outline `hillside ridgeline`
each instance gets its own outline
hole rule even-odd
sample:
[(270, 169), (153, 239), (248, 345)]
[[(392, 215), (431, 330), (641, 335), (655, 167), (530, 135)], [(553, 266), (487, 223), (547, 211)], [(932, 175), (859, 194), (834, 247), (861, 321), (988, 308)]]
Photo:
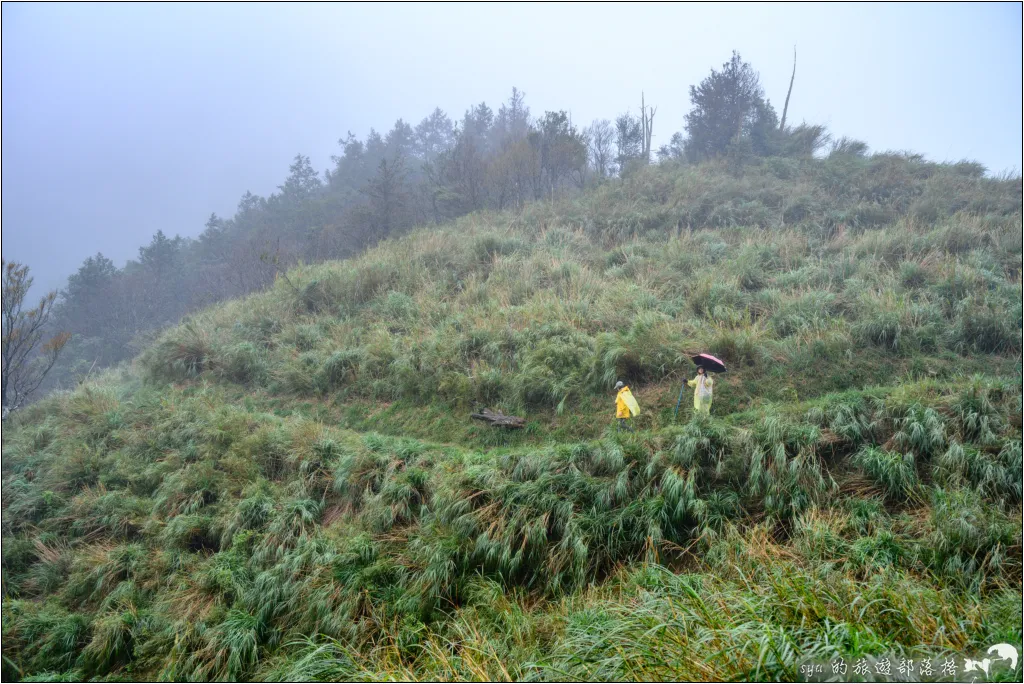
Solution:
[[(1021, 180), (985, 178), (974, 164), (932, 165), (910, 155), (834, 154), (826, 159), (768, 159), (737, 169), (724, 162), (647, 168), (569, 199), (530, 204), (519, 214), (476, 214), (383, 243), (355, 259), (300, 267), (279, 275), (269, 290), (201, 312), (169, 331), (132, 363), (21, 411), (5, 427), (3, 443), (4, 679), (796, 679), (804, 659), (891, 655), (919, 659), (978, 652), (995, 642), (1021, 643), (1022, 560)], [(725, 359), (711, 418), (693, 418), (689, 389), (674, 419), (679, 388), (697, 350)], [(613, 384), (628, 381), (643, 408), (634, 433), (615, 432)], [(497, 431), (468, 417), (483, 406), (528, 419), (523, 430)]]

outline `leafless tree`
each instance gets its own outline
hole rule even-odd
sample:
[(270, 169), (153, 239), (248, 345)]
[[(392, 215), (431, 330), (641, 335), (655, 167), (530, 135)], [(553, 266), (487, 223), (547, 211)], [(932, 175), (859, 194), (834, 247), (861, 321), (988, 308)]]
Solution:
[(643, 163), (649, 164), (651, 155), (651, 143), (653, 131), (653, 121), (656, 110), (656, 107), (646, 107), (643, 91), (640, 112), (641, 131), (643, 151), (642, 152)]
[(606, 119), (593, 121), (586, 131), (588, 151), (592, 167), (599, 178), (605, 178), (611, 175), (614, 156), (615, 131), (610, 121)]
[(3, 417), (19, 407), (41, 384), (47, 374), (52, 368), (70, 338), (70, 333), (60, 332), (45, 340), (47, 327), (57, 295), (56, 291), (47, 292), (35, 308), (24, 309), (24, 301), (34, 280), (28, 275), (28, 266), (14, 262), (3, 261), (2, 312), (2, 410)]
[(785, 131), (785, 127), (790, 99), (795, 78), (796, 60), (796, 48), (794, 45), (794, 60), (790, 83), (785, 101), (779, 130)]

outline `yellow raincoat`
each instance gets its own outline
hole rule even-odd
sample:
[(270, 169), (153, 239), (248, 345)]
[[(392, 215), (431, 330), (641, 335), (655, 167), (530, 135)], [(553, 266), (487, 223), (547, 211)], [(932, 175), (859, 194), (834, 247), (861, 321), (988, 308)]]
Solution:
[(628, 386), (624, 386), (618, 393), (616, 397), (616, 418), (629, 418), (639, 414), (639, 407)]
[(703, 375), (698, 375), (695, 379), (687, 381), (688, 386), (694, 387), (694, 405), (695, 411), (702, 412), (706, 414), (710, 413), (713, 396), (713, 389), (714, 381), (708, 374)]

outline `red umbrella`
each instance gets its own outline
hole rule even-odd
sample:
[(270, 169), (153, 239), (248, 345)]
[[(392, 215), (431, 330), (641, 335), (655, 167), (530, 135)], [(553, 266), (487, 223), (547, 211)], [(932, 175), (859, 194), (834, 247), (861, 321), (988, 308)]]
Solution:
[(709, 354), (701, 353), (691, 357), (692, 360), (697, 366), (702, 367), (709, 371), (716, 372), (726, 372), (727, 369), (724, 363), (719, 359)]

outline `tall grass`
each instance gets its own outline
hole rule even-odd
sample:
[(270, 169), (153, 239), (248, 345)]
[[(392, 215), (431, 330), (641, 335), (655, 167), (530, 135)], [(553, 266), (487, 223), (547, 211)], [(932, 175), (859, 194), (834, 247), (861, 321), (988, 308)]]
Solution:
[[(773, 159), (750, 165), (648, 168), (577, 197), (528, 206), (519, 216), (476, 215), (384, 243), (352, 261), (299, 267), (264, 293), (207, 310), (165, 333), (135, 364), (43, 401), (5, 422), (3, 457), (4, 678), (289, 679), (796, 679), (803, 659), (895, 655), (920, 660), (1020, 638), (1021, 556), (1020, 181), (985, 179), (969, 167), (930, 164), (902, 154), (867, 155), (846, 142), (825, 159)], [(723, 357), (731, 371), (718, 377), (713, 416), (692, 416), (687, 388), (678, 418), (673, 409), (696, 350)], [(527, 428), (510, 434), (470, 423), (466, 414), (481, 404), (527, 417)], [(613, 430), (614, 383), (629, 383), (644, 409), (630, 432)]]
[[(925, 365), (928, 373), (950, 366), (949, 354), (1020, 354), (1021, 302), (1019, 255), (1011, 245), (1021, 234), (1020, 207), (1013, 182), (973, 179), (965, 185), (957, 169), (896, 155), (840, 156), (822, 161), (796, 162), (793, 178), (775, 178), (772, 164), (749, 169), (739, 179), (714, 165), (682, 169), (653, 169), (579, 197), (533, 207), (510, 223), (472, 215), (447, 228), (422, 231), (382, 245), (352, 261), (299, 268), (266, 293), (221, 306), (168, 333), (141, 361), (154, 380), (185, 380), (204, 375), (289, 395), (440, 402), (461, 407), (490, 402), (512, 411), (566, 411), (567, 407), (607, 390), (618, 379), (642, 385), (691, 369), (683, 350), (711, 350), (747, 374), (801, 376), (813, 394), (846, 389)], [(929, 196), (942, 178), (966, 198), (926, 221), (913, 212), (911, 197)], [(622, 206), (653, 206), (649, 227), (621, 235), (622, 219), (608, 219)], [(750, 218), (782, 209), (790, 196), (815, 196), (804, 219)], [(854, 219), (857, 210), (839, 207), (867, 202), (886, 207), (892, 216), (880, 225)], [(823, 241), (817, 232), (822, 210), (852, 217), (832, 219), (843, 230)], [(736, 410), (751, 405), (758, 397), (750, 389), (734, 396)], [(983, 216), (964, 209), (974, 205), (1000, 208)], [(841, 363), (854, 371), (844, 374), (824, 370)]]

